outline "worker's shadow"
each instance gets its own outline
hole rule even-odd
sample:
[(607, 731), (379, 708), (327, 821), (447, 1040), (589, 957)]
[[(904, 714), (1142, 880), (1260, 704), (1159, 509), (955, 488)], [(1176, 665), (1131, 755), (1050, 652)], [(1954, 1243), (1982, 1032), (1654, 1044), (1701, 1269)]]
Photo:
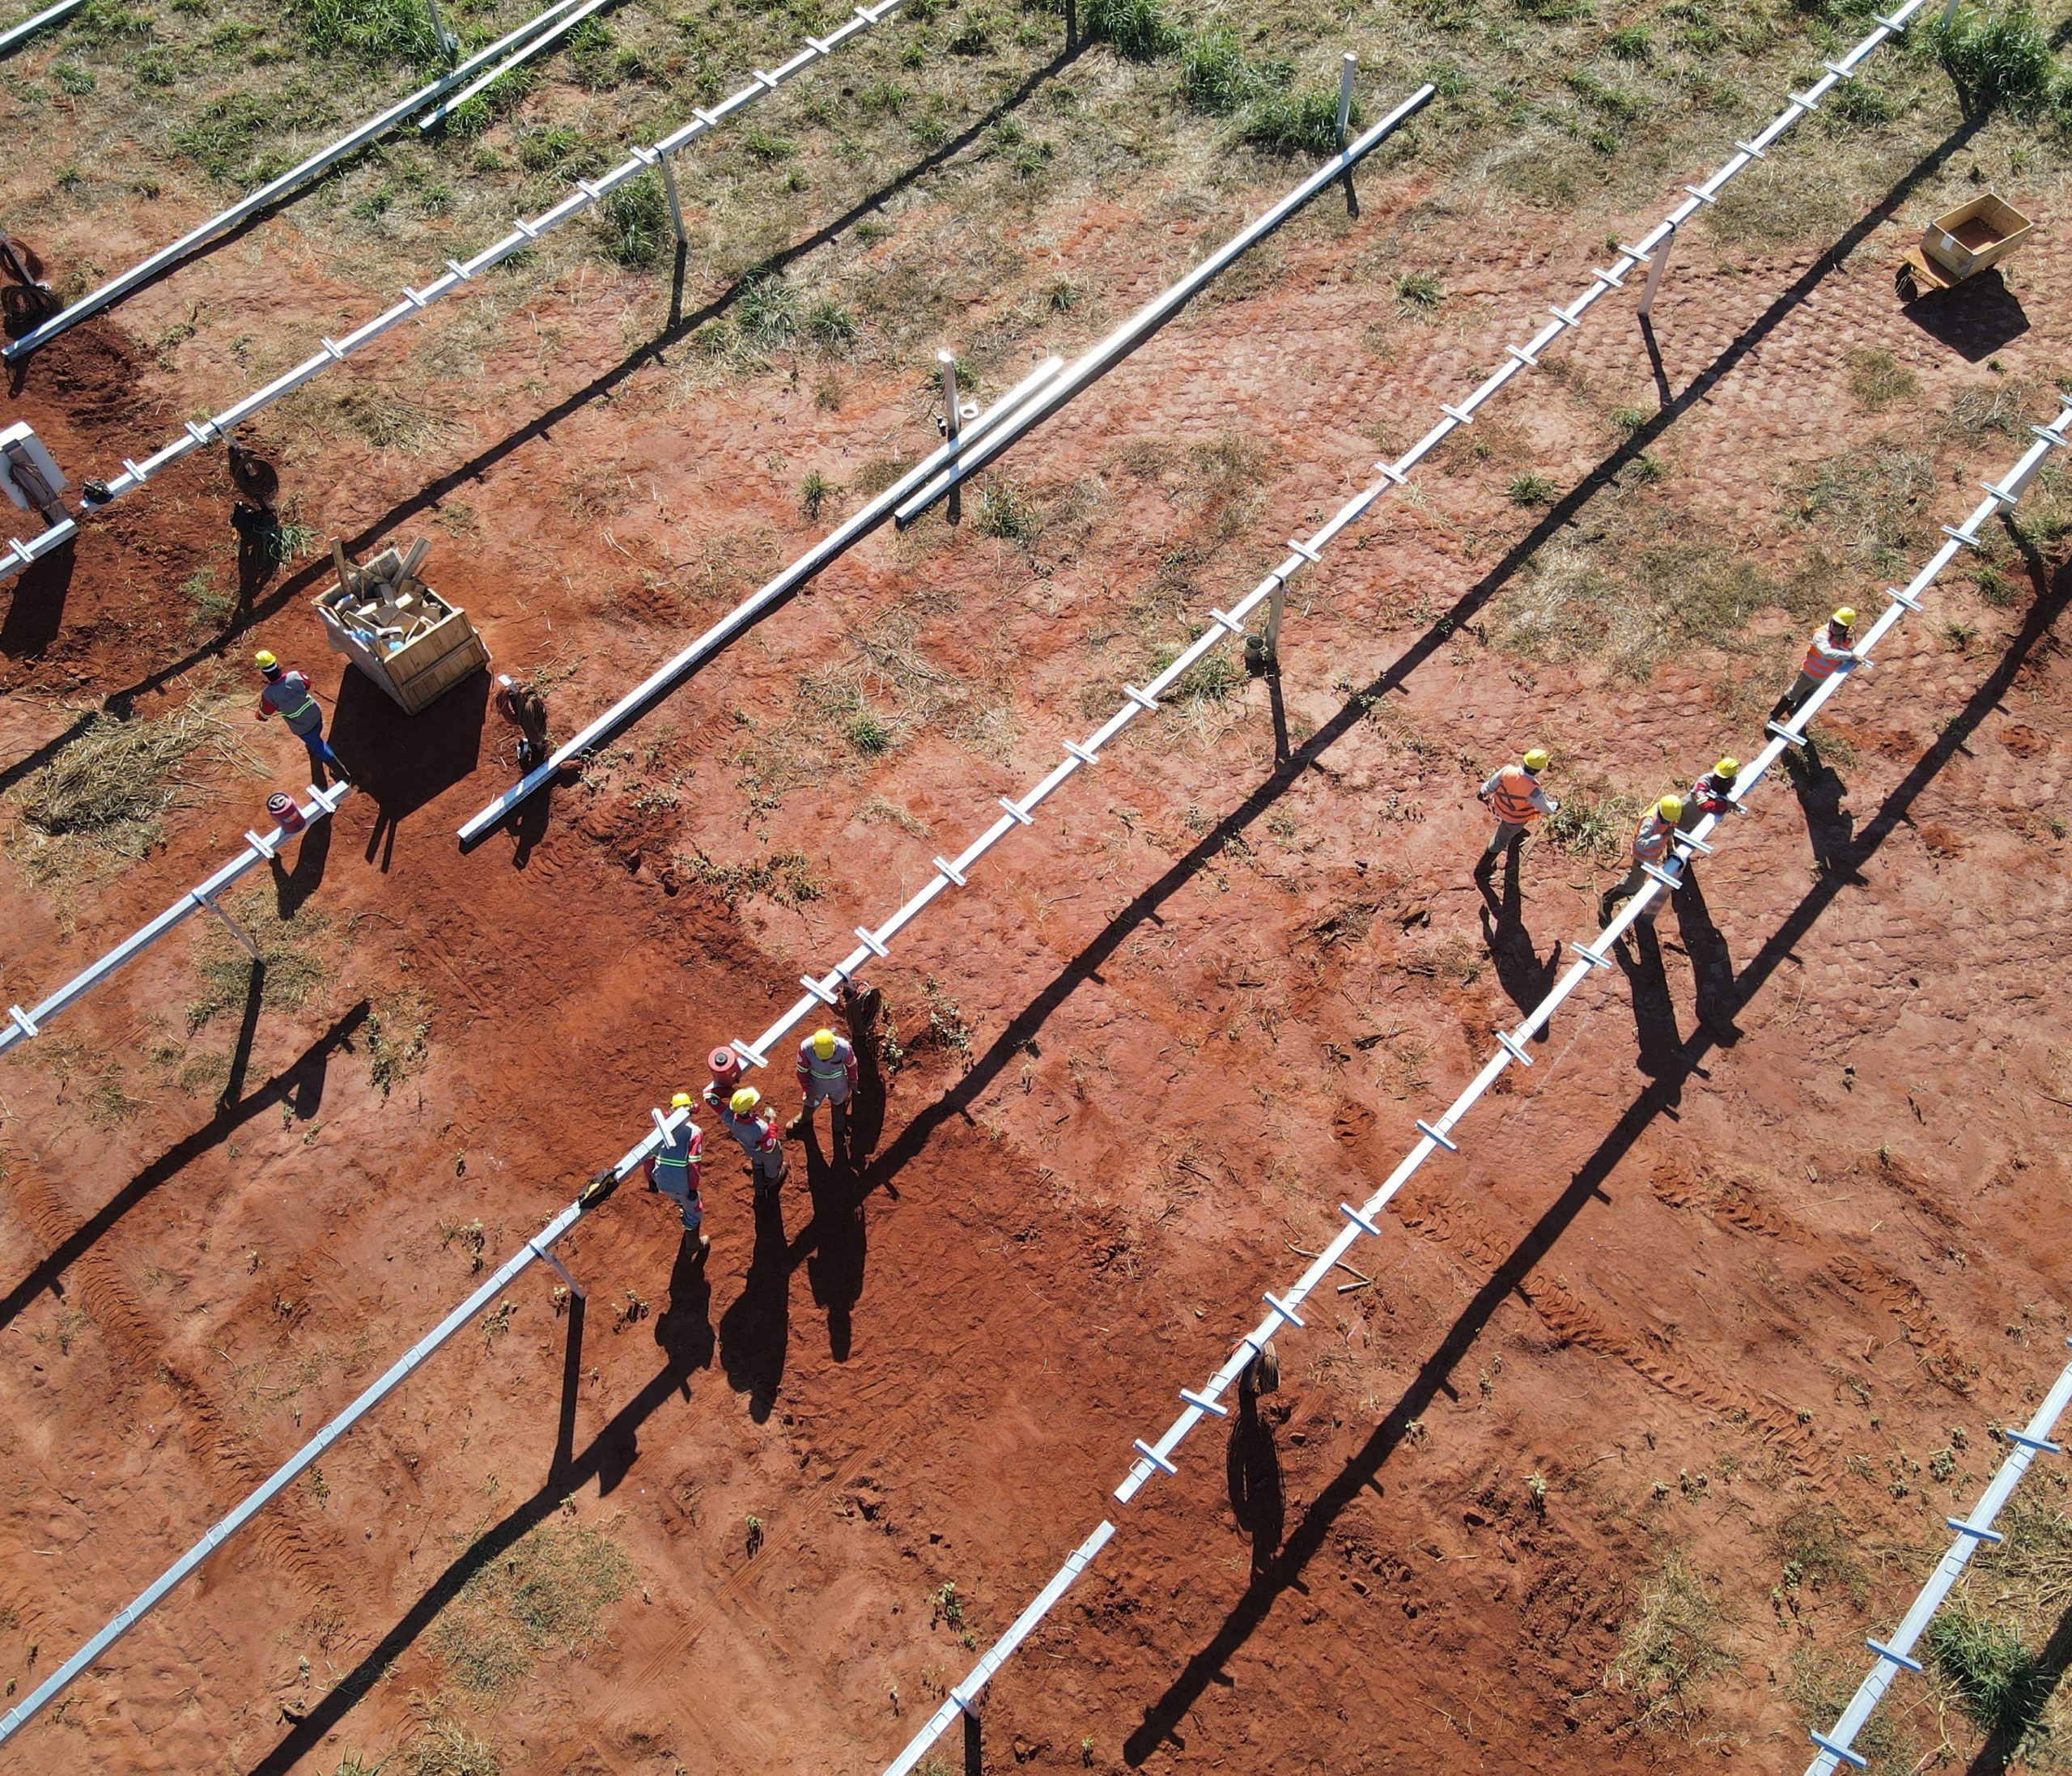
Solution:
[[(1539, 958), (1535, 941), (1523, 922), (1520, 876), (1520, 846), (1511, 846), (1505, 852), (1503, 890), (1500, 897), (1486, 881), (1477, 882), (1484, 900), (1480, 913), (1484, 942), (1501, 985), (1519, 1013), (1528, 1013), (1539, 1004), (1552, 988), (1559, 970), (1560, 950), (1557, 941), (1543, 962)], [(1537, 1030), (1535, 1039), (1544, 1043), (1551, 1032), (1551, 1024)]]
[(813, 1300), (826, 1313), (830, 1353), (837, 1362), (847, 1362), (852, 1345), (852, 1309), (863, 1291), (866, 1268), (867, 1244), (864, 1188), (855, 1168), (843, 1154), (824, 1155), (820, 1146), (816, 1119), (807, 1119), (801, 1143), (806, 1162), (806, 1179), (813, 1207), (812, 1245), (805, 1262)]
[(1648, 1078), (1661, 1078), (1675, 1073), (1680, 1040), (1675, 1005), (1670, 993), (1659, 942), (1651, 923), (1637, 920), (1612, 952), (1628, 980), (1637, 1042), (1637, 1070)]
[(1696, 1018), (1721, 1047), (1731, 1047), (1742, 1034), (1733, 1018), (1735, 1008), (1734, 967), (1730, 946), (1709, 911), (1695, 866), (1686, 865), (1682, 886), (1673, 896), (1681, 937), (1693, 971)]
[(788, 1340), (788, 1296), (792, 1266), (784, 1230), (781, 1189), (756, 1192), (754, 1210), (754, 1241), (749, 1268), (740, 1295), (720, 1317), (718, 1336), (720, 1360), (731, 1387), (747, 1396), (751, 1418), (758, 1423), (766, 1421), (773, 1408), (785, 1367)]
[(75, 545), (69, 540), (23, 568), (15, 578), (6, 618), (0, 621), (0, 654), (12, 660), (39, 658), (59, 634), (75, 566)]
[[(698, 1247), (695, 1235), (681, 1238), (669, 1279), (669, 1302), (655, 1322), (654, 1340), (668, 1358), (673, 1372), (681, 1378), (683, 1395), (689, 1397), (689, 1375), (712, 1364), (716, 1340), (711, 1319), (709, 1260)], [(677, 1211), (671, 1203), (669, 1213), (673, 1219)]]
[(512, 857), (512, 867), (521, 869), (528, 866), (531, 856), (551, 824), (551, 801), (559, 784), (558, 776), (550, 777), (512, 814), (506, 824), (515, 841)]
[(284, 866), (278, 853), (269, 860), (277, 899), (277, 915), (283, 921), (291, 919), (321, 886), (325, 870), (333, 831), (333, 822), (327, 818), (305, 829), (297, 843), (292, 869)]
[(1847, 785), (1819, 751), (1817, 741), (1811, 736), (1798, 756), (1786, 753), (1787, 771), (1804, 816), (1815, 863), (1822, 873), (1852, 883), (1862, 881), (1854, 864), (1853, 817), (1844, 805), (1848, 792)]
[(402, 821), (476, 770), (491, 685), (486, 670), (475, 672), (414, 716), (405, 713), (364, 674), (349, 666), (342, 674), (329, 737), (355, 784), (376, 805), (376, 815), (365, 855), (384, 873), (390, 865), (396, 831)]
[(1238, 1527), (1248, 1534), (1251, 1544), (1251, 1571), (1255, 1579), (1267, 1572), (1281, 1544), (1285, 1527), (1285, 1500), (1274, 1425), (1286, 1416), (1284, 1409), (1261, 1408), (1257, 1396), (1248, 1387), (1242, 1387), (1225, 1451), (1228, 1499)]

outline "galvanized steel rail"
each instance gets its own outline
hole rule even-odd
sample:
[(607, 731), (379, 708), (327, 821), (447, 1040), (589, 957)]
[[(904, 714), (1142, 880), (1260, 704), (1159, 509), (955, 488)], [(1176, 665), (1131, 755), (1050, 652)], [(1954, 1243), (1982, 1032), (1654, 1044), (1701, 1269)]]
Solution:
[[(219, 899), (255, 867), (277, 856), (286, 841), (295, 835), (283, 825), (265, 835), (248, 830), (246, 846), (236, 857), (30, 1010), (10, 1005), (4, 1025), (0, 1025), (0, 1055), (38, 1035), (49, 1021), (194, 914), (203, 910), (216, 914), (257, 960), (257, 952), (244, 933), (218, 903)], [(340, 784), (325, 790), (309, 786), (310, 805), (299, 809), (307, 830), (329, 817), (352, 792), (350, 784)]]
[[(414, 94), (355, 129), (97, 288), (0, 350), (0, 359), (15, 363), (87, 317), (113, 304), (201, 247), (280, 198), (296, 190), (444, 96), (505, 51), (536, 33), (579, 0), (560, 1)], [(563, 27), (557, 24), (545, 33), (549, 37)]]
[[(650, 146), (634, 148), (626, 159), (593, 181), (577, 179), (574, 193), (529, 222), (520, 219), (509, 233), (466, 261), (448, 260), (446, 271), (420, 289), (405, 287), (400, 302), (339, 339), (325, 338), (317, 354), (210, 418), (187, 423), (183, 434), (141, 462), (125, 458), (121, 472), (106, 480), (107, 498), (82, 508), (89, 516), (183, 458), (228, 435), (235, 427), (503, 261), (534, 245), (542, 236), (598, 202), (610, 192), (653, 168), (669, 177), (669, 158), (894, 12), (903, 0), (877, 0), (875, 5), (858, 6), (851, 19), (823, 38), (808, 36), (805, 48), (774, 70), (758, 70), (751, 83), (708, 109), (693, 107), (694, 121)], [(26, 542), (15, 538), (0, 556), (0, 580), (56, 550), (80, 529), (79, 519), (66, 520)]]
[[(544, 1259), (575, 1286), (550, 1248), (690, 1119), (688, 1111), (651, 1111), (653, 1128), (611, 1169), (608, 1188), (602, 1179), (549, 1224), (364, 1392), (24, 1700), (0, 1720), (0, 1744), (4, 1744), (338, 1439), (535, 1260)], [(28, 1018), (15, 1012), (15, 1028), (0, 1034), (0, 1049), (35, 1032), (36, 1023), (205, 903), (197, 889)], [(1051, 359), (888, 492), (880, 516), (890, 516), (893, 501), (973, 440), (985, 439), (988, 421), (1003, 423), (1036, 391), (1048, 385), (1063, 367)], [(989, 1655), (997, 1663), (1007, 1656), (1106, 1542), (1112, 1527), (1103, 1524), (1075, 1554), (1066, 1570)], [(1344, 172), (1432, 96), (1429, 86), (1323, 168), (1300, 189), (1312, 194)], [(202, 886), (216, 892), (259, 860), (250, 850)], [(1291, 207), (1285, 199), (1271, 215), (1282, 220)]]
[(1954, 1542), (1896, 1629), (1886, 1642), (1870, 1638), (1866, 1644), (1878, 1659), (1832, 1730), (1808, 1736), (1819, 1749), (1805, 1776), (1834, 1776), (1843, 1764), (1866, 1768), (1867, 1759), (1853, 1748), (1855, 1737), (1900, 1671), (1921, 1672), (1922, 1663), (1911, 1655), (1918, 1641), (1981, 1542), (1998, 1543), (2002, 1538), (1991, 1526), (2038, 1452), (2063, 1453), (2050, 1437), (2060, 1417), (2072, 1403), (2072, 1365), (2066, 1366), (2024, 1430), (2001, 1433), (2012, 1448), (1968, 1516), (1945, 1520), (1955, 1534)]
[[(1262, 1296), (1268, 1312), (1199, 1389), (1179, 1388), (1183, 1409), (1156, 1443), (1136, 1440), (1136, 1458), (1113, 1496), (1129, 1503), (1155, 1474), (1176, 1474), (1178, 1446), (1204, 1419), (1229, 1415), (1220, 1397), (1233, 1388), (1271, 1340), (1287, 1327), (1302, 1328), (1300, 1308), (1361, 1237), (1382, 1237), (1378, 1216), (1408, 1181), (1435, 1152), (1458, 1152), (1454, 1136), (1462, 1121), (1510, 1064), (1534, 1064), (1525, 1047), (1585, 978), (1613, 966), (1607, 950), (1655, 900), (1677, 886), (1691, 858), (1708, 854), (1718, 816), (1706, 814), (1689, 831), (1675, 834), (1676, 854), (1664, 869), (1652, 869), (1644, 885), (1589, 945), (1571, 945), (1579, 960), (1517, 1028), (1496, 1036), (1497, 1052), (1450, 1106), (1433, 1121), (1417, 1120), (1418, 1141), (1379, 1188), (1359, 1206), (1340, 1205), (1344, 1225), (1291, 1287)], [(2037, 440), (1999, 482), (1982, 483), (1987, 496), (1960, 526), (1944, 528), (1946, 540), (1906, 588), (1891, 590), (1887, 606), (1853, 651), (1861, 661), (1906, 614), (1920, 609), (1919, 597), (1963, 549), (1979, 547), (1978, 528), (1993, 516), (2014, 507), (2052, 452), (2067, 446), (2072, 398), (2051, 426), (2032, 428)], [(1807, 725), (1851, 675), (1844, 670), (1824, 680), (1787, 724), (1769, 724), (1770, 741), (1737, 778), (1728, 797), (1738, 805), (1791, 745), (1802, 743)], [(953, 1717), (942, 1710), (887, 1769), (885, 1776), (907, 1776)], [(983, 1663), (952, 1694), (970, 1700), (998, 1665)], [(1233, 617), (1263, 597), (1263, 587), (1230, 614)], [(1065, 1587), (1054, 1578), (1055, 1595)]]
[(941, 446), (558, 749), (550, 758), (461, 826), (457, 835), (465, 844), (478, 840), (571, 762), (585, 754), (781, 599), (915, 499), (933, 498), (925, 491), (981, 450), (990, 461), (1121, 362), (1221, 273), (1350, 170), (1430, 100), (1437, 89), (1427, 83), (1187, 274), (1061, 372), (1055, 358)]
[(608, 1186), (602, 1178), (559, 1213), (236, 1507), (218, 1523), (135, 1599), (0, 1720), (0, 1744), (4, 1744), (53, 1700), (141, 1620), (444, 1343), (483, 1311), (514, 1279), (536, 1261), (546, 1261), (574, 1288), (575, 1285), (551, 1249), (585, 1214), (606, 1198), (644, 1157), (646, 1144), (613, 1167)]
[(0, 34), (0, 55), (5, 55), (36, 32), (76, 10), (85, 0), (57, 0), (53, 4)]

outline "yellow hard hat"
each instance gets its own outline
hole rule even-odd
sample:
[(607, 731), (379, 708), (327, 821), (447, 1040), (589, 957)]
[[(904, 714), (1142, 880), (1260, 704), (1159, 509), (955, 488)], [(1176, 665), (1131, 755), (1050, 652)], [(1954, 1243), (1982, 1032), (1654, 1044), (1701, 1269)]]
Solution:
[(729, 1102), (729, 1109), (736, 1115), (745, 1115), (754, 1111), (760, 1103), (760, 1094), (758, 1090), (751, 1086), (743, 1086), (733, 1093)]
[(813, 1033), (811, 1041), (815, 1054), (822, 1060), (831, 1058), (835, 1050), (836, 1039), (831, 1030), (823, 1027)]
[(1657, 804), (1658, 811), (1662, 817), (1671, 821), (1679, 818), (1684, 807), (1682, 798), (1677, 794), (1671, 793), (1663, 796)]
[(1852, 627), (1857, 619), (1857, 611), (1852, 607), (1844, 606), (1835, 610), (1830, 621), (1844, 627)]
[(1730, 755), (1721, 757), (1715, 767), (1715, 774), (1723, 777), (1737, 777), (1741, 767), (1739, 760)]
[(278, 660), (272, 652), (261, 649), (254, 655), (254, 665), (262, 671), (270, 671), (278, 665)]
[(1545, 748), (1536, 747), (1525, 753), (1522, 761), (1523, 767), (1529, 771), (1536, 772), (1545, 768), (1550, 761), (1550, 754)]
[(692, 1107), (694, 1101), (691, 1094), (684, 1091), (679, 1091), (674, 1094), (671, 1100), (671, 1109), (686, 1109)]

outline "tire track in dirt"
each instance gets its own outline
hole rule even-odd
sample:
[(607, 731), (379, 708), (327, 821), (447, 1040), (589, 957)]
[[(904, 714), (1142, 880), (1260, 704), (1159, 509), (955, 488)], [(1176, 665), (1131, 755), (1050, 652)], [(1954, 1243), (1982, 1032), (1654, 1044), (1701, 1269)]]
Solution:
[[(1631, 1333), (1583, 1301), (1564, 1284), (1528, 1272), (1515, 1285), (1519, 1295), (1560, 1340), (1624, 1363), (1650, 1384), (1672, 1396), (1754, 1431), (1765, 1445), (1781, 1453), (1802, 1476), (1828, 1487), (1840, 1486), (1841, 1471), (1817, 1449), (1814, 1434), (1780, 1404), (1686, 1359), (1673, 1368), (1651, 1352), (1643, 1336)], [(1492, 1273), (1504, 1263), (1514, 1245), (1457, 1204), (1406, 1205), (1399, 1199), (1393, 1211), (1408, 1229), (1432, 1243), (1465, 1252)]]
[[(220, 1498), (242, 1498), (274, 1471), (228, 1425), (225, 1413), (210, 1391), (172, 1361), (161, 1334), (134, 1298), (117, 1265), (96, 1247), (75, 1258), (69, 1273), (113, 1359), (139, 1386), (162, 1379), (180, 1397), (181, 1431), (190, 1452)], [(250, 1532), (270, 1564), (288, 1573), (317, 1601), (334, 1608), (344, 1604), (347, 1587), (335, 1574), (346, 1569), (345, 1549), (334, 1536), (312, 1536), (305, 1525), (289, 1517), (278, 1502), (258, 1517)], [(15, 1179), (14, 1199), (19, 1217), (49, 1249), (56, 1250), (77, 1234), (77, 1219), (39, 1175), (31, 1170)]]
[[(1899, 1319), (1906, 1340), (1930, 1377), (1962, 1396), (1969, 1396), (1979, 1373), (1917, 1285), (1874, 1260), (1839, 1253), (1827, 1259), (1823, 1268), (1830, 1277), (1849, 1292), (1870, 1299)], [(1800, 1250), (1815, 1249), (1825, 1241), (1814, 1230), (1762, 1204), (1747, 1185), (1739, 1181), (1691, 1180), (1667, 1165), (1658, 1169), (1650, 1182), (1654, 1194), (1668, 1206), (1694, 1209), (1715, 1222), (1782, 1241)]]

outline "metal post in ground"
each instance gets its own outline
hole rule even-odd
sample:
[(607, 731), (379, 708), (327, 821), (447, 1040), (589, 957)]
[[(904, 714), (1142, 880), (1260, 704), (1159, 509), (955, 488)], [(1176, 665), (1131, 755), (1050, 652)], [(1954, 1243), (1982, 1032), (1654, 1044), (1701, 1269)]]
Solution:
[[(1348, 52), (1343, 57), (1335, 125), (1335, 138), (1338, 153), (1344, 154), (1348, 143), (1354, 84), (1357, 65), (1357, 55)], [(1352, 168), (1348, 168), (1344, 179), (1348, 215), (1357, 215), (1358, 208)]]
[(1941, 23), (1947, 27), (1952, 22), (1959, 3), (1959, 0), (1947, 0), (1941, 17)]
[[(960, 393), (954, 354), (946, 350), (939, 351), (945, 415), (944, 422), (945, 442), (953, 447), (957, 441), (960, 427)], [(947, 505), (947, 520), (953, 527), (961, 522), (961, 488), (953, 484)]]
[(964, 1776), (983, 1776), (983, 1755), (982, 1719), (977, 1708), (970, 1702), (962, 1704), (964, 1750)]
[(236, 941), (244, 948), (255, 963), (263, 964), (263, 958), (257, 944), (233, 917), (211, 895), (197, 894), (202, 905), (219, 919)]
[(1650, 317), (1676, 236), (1673, 230), (1654, 249), (1638, 306), (1638, 315), (1644, 318)]
[(443, 23), (437, 0), (427, 0), (430, 19), (435, 36), (449, 66), (457, 59), (458, 40), (447, 31)]
[(673, 175), (669, 156), (666, 154), (658, 152), (656, 163), (660, 172), (671, 213), (677, 240), (680, 246), (688, 247), (688, 237), (678, 190)]
[(540, 1247), (538, 1254), (562, 1280), (575, 1298), (579, 1301), (587, 1300), (586, 1294), (552, 1247)]

